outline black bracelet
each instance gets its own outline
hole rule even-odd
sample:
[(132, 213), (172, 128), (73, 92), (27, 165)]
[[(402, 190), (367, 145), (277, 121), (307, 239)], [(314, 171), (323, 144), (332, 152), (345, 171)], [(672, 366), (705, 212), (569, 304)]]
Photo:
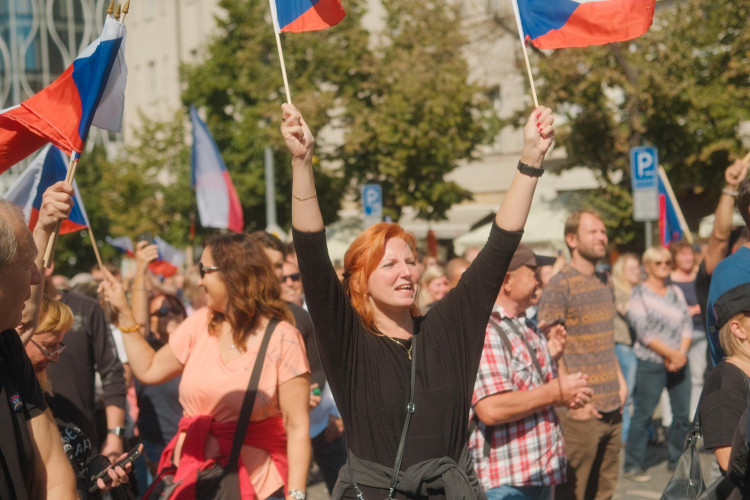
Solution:
[(544, 168), (539, 168), (533, 167), (524, 163), (519, 160), (517, 168), (519, 172), (526, 175), (534, 177), (541, 177), (544, 172)]

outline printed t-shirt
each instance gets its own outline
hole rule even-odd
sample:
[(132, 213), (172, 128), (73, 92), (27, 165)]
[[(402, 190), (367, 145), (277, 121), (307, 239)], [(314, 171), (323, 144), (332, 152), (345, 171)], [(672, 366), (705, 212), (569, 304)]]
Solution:
[[(225, 363), (220, 354), (217, 337), (208, 332), (211, 311), (204, 307), (187, 318), (169, 338), (169, 345), (178, 361), (184, 365), (179, 391), (179, 397), (185, 416), (210, 415), (218, 422), (236, 422), (261, 343), (257, 343), (240, 357)], [(256, 397), (251, 416), (251, 422), (281, 415), (278, 399), (278, 385), (299, 376), (310, 373), (302, 336), (291, 324), (282, 321), (277, 326), (269, 342)], [(250, 474), (250, 479), (259, 498), (267, 498), (284, 484), (273, 463), (271, 457), (263, 450), (243, 445), (241, 459)], [(218, 442), (210, 435), (206, 444), (206, 458), (218, 455)]]

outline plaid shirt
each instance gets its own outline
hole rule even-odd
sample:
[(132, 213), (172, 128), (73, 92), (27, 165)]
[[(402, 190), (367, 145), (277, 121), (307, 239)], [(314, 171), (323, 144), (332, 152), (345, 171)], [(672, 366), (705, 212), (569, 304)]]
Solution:
[[(523, 486), (560, 484), (565, 481), (566, 460), (562, 430), (552, 405), (519, 420), (489, 427), (480, 422), (469, 438), (469, 447), (479, 479), (486, 490), (503, 485)], [(523, 391), (539, 387), (557, 377), (556, 369), (543, 337), (526, 323), (525, 318), (509, 318), (501, 307), (495, 306), (490, 319), (500, 325), (510, 342), (513, 353), (508, 353), (500, 336), (491, 323), (487, 327), (484, 348), (479, 368), (472, 401), (473, 406), (482, 398), (509, 391)], [(535, 352), (544, 375), (543, 381), (532, 360), (531, 354), (517, 332), (522, 332), (529, 345)], [(489, 434), (491, 446), (487, 457), (484, 452), (485, 438)]]

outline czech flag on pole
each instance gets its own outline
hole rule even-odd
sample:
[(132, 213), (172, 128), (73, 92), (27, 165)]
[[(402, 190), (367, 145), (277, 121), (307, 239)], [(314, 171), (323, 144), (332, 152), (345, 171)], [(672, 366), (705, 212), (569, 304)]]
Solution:
[(200, 118), (195, 107), (190, 106), (190, 114), (193, 131), (193, 140), (191, 166), (192, 174), (192, 185), (196, 191), (200, 221), (204, 227), (227, 228), (235, 232), (242, 232), (244, 225), (242, 208), (226, 167), (222, 159), (217, 146), (206, 125)]
[(633, 39), (647, 32), (653, 20), (655, 0), (513, 0), (515, 13), (523, 32), (523, 38), (530, 41), (536, 47), (542, 49), (553, 49), (605, 44)]
[[(15, 107), (0, 111), (0, 174), (50, 141), (69, 155), (82, 153), (92, 121), (101, 128), (119, 131), (121, 124), (125, 82), (127, 73), (124, 63), (123, 44), (126, 32), (125, 26), (111, 17), (107, 16), (101, 35), (79, 55), (63, 74), (43, 90)], [(104, 99), (102, 110), (97, 110)]]
[(339, 0), (269, 0), (274, 27), (277, 32), (299, 32), (323, 30), (339, 23), (345, 16), (345, 12)]
[(659, 224), (660, 244), (667, 248), (671, 242), (681, 239), (685, 232), (681, 224), (676, 205), (676, 200), (673, 200), (661, 175), (657, 175), (658, 181)]
[[(5, 195), (5, 199), (13, 202), (20, 207), (24, 214), (31, 230), (35, 227), (41, 207), (43, 194), (49, 187), (59, 181), (64, 181), (67, 174), (67, 159), (60, 150), (52, 146), (47, 146), (34, 159)], [(74, 204), (68, 219), (62, 222), (60, 234), (65, 234), (85, 229), (90, 225), (87, 216), (77, 185), (74, 180)]]

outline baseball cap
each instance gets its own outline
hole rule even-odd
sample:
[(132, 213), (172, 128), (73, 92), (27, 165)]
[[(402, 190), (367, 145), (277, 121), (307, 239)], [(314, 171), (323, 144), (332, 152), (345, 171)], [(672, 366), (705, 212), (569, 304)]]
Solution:
[(737, 314), (744, 312), (750, 312), (750, 283), (745, 283), (729, 290), (722, 294), (714, 303), (714, 309), (717, 325), (717, 330), (722, 328), (733, 317)]
[(522, 266), (527, 266), (535, 268), (538, 266), (536, 257), (530, 247), (520, 242), (510, 262), (508, 269), (509, 272), (514, 271)]

